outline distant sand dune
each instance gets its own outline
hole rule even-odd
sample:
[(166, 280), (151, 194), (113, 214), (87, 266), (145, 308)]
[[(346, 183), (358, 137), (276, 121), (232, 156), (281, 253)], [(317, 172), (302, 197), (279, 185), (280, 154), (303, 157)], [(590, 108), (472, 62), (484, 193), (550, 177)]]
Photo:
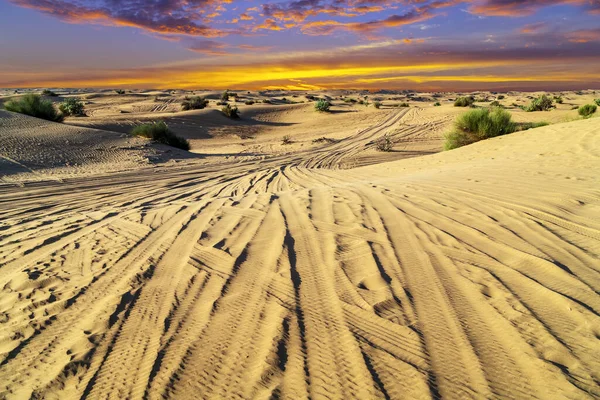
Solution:
[(355, 154), (393, 127), (396, 136), (419, 137), (419, 130), (410, 126), (415, 110), (395, 110), (375, 125), (324, 147), (256, 161), (139, 171), (15, 187), (0, 185), (0, 398), (149, 398), (265, 398), (413, 399), (422, 398), (600, 398), (600, 217), (600, 125), (596, 119), (560, 124), (492, 139), (449, 152), (350, 169), (369, 162)]

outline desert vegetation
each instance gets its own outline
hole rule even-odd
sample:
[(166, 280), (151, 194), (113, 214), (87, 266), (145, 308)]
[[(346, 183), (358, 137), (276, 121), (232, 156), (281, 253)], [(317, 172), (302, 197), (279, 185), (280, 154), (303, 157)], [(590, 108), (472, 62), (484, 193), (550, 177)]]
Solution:
[(186, 96), (181, 104), (183, 112), (184, 111), (202, 109), (203, 109), (208, 105), (209, 101), (205, 98), (200, 96), (196, 96), (190, 97)]
[(55, 97), (56, 97), (59, 95), (53, 91), (48, 89), (44, 89), (42, 92), (42, 96)]
[(331, 104), (326, 100), (320, 99), (315, 104), (315, 110), (319, 112), (328, 112), (330, 109)]
[(156, 142), (164, 144), (184, 150), (190, 150), (190, 145), (187, 140), (174, 134), (163, 120), (159, 122), (147, 123), (136, 126), (132, 131), (133, 135), (151, 139)]
[(600, 99), (595, 99), (594, 101), (597, 106), (600, 106)]
[(376, 109), (379, 109), (381, 107), (382, 103), (379, 101), (375, 101), (374, 100), (373, 105)]
[(116, 93), (120, 95), (122, 95), (126, 93), (125, 90), (121, 89), (116, 89), (115, 92)]
[(245, 103), (247, 105), (251, 105), (255, 104), (255, 101), (251, 100), (246, 100)]
[(474, 98), (472, 97), (460, 97), (455, 100), (454, 105), (456, 107), (470, 107), (474, 102)]
[(237, 107), (236, 106), (232, 106), (229, 104), (227, 104), (221, 108), (222, 113), (228, 117), (232, 119), (236, 119), (239, 118), (239, 111)]
[(537, 98), (533, 99), (529, 106), (524, 107), (523, 109), (528, 112), (545, 111), (550, 111), (553, 107), (553, 99), (552, 99), (546, 95), (542, 95)]
[(64, 120), (64, 116), (55, 109), (54, 105), (51, 101), (43, 99), (40, 95), (28, 94), (19, 98), (11, 100), (5, 103), (4, 106), (6, 110), (23, 114), (55, 122), (61, 122)]
[(594, 114), (597, 110), (597, 106), (594, 104), (588, 104), (582, 106), (578, 108), (578, 114), (584, 117), (589, 117)]
[(501, 108), (495, 108), (491, 109), (485, 108), (472, 110), (459, 116), (455, 122), (453, 130), (445, 135), (444, 149), (449, 150), (464, 146), (482, 140), (514, 132), (518, 127), (512, 120), (511, 114)]
[(393, 142), (390, 135), (386, 134), (382, 137), (381, 137), (375, 141), (375, 145), (377, 150), (384, 152), (389, 152), (392, 150), (393, 146)]
[(85, 107), (82, 101), (76, 98), (69, 98), (62, 102), (59, 106), (60, 111), (66, 116), (85, 116)]

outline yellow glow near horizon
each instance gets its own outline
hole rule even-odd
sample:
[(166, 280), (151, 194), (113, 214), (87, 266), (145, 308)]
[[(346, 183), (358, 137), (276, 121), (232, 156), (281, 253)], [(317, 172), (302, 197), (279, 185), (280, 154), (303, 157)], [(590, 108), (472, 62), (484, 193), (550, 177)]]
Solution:
[[(490, 68), (516, 67), (527, 65), (527, 61), (501, 60), (492, 61), (435, 63), (414, 65), (378, 65), (373, 66), (351, 65), (328, 68), (305, 65), (238, 65), (217, 67), (203, 65), (180, 68), (150, 68), (137, 70), (115, 71), (89, 71), (89, 77), (77, 77), (78, 73), (73, 73), (74, 78), (68, 80), (61, 76), (43, 78), (44, 74), (33, 73), (28, 75), (27, 83), (17, 86), (24, 87), (148, 87), (160, 89), (182, 89), (209, 88), (217, 90), (226, 88), (265, 89), (285, 88), (289, 90), (314, 90), (344, 87), (355, 87), (405, 81), (416, 83), (435, 82), (480, 82), (484, 83), (553, 81), (560, 82), (574, 82), (591, 81), (598, 78), (595, 74), (582, 72), (558, 74), (549, 71), (545, 74), (541, 72), (534, 76), (525, 75), (495, 74), (490, 73)], [(456, 74), (459, 70), (471, 71), (471, 74)], [(436, 75), (420, 75), (419, 73), (437, 73)], [(455, 72), (447, 75), (440, 72)]]

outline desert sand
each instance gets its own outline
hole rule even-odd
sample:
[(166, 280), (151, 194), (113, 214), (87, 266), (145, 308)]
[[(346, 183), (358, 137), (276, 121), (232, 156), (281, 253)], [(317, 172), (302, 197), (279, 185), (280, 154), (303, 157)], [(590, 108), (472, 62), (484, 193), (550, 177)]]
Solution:
[[(513, 112), (516, 121), (547, 120), (552, 125), (486, 140), (453, 151), (441, 152), (443, 134), (462, 110), (452, 106), (453, 94), (424, 101), (411, 101), (408, 108), (391, 107), (405, 98), (384, 98), (381, 109), (343, 103), (336, 92), (332, 114), (315, 114), (313, 104), (286, 96), (298, 104), (241, 104), (242, 120), (228, 121), (213, 104), (204, 110), (181, 112), (175, 99), (154, 100), (183, 95), (160, 92), (117, 95), (107, 93), (77, 94), (87, 99), (88, 116), (56, 124), (0, 110), (0, 398), (87, 399), (271, 399), (340, 399), (497, 398), (580, 399), (600, 397), (600, 118), (579, 120), (572, 104), (585, 104), (593, 95), (567, 93), (565, 103), (546, 113)], [(159, 118), (192, 143), (191, 153), (127, 136), (132, 125)], [(386, 134), (394, 138), (394, 152), (376, 152), (375, 140)], [(512, 93), (501, 103), (528, 102), (525, 93)], [(245, 93), (259, 100), (265, 94)]]

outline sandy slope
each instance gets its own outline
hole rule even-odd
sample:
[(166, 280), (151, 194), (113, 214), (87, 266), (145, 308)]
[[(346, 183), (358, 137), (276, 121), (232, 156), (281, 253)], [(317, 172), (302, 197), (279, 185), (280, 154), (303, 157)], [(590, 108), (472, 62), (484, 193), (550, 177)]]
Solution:
[(183, 160), (192, 158), (190, 154), (170, 147), (151, 143), (145, 139), (133, 137), (129, 135), (95, 129), (90, 129), (59, 124), (15, 113), (0, 110), (0, 182), (18, 182), (69, 178), (143, 168), (156, 163), (162, 163), (174, 160)]
[(274, 398), (508, 398), (571, 399), (600, 397), (600, 296), (600, 125), (596, 119), (560, 124), (489, 140), (454, 151), (353, 169), (338, 169), (387, 130), (418, 136), (419, 129), (411, 128), (411, 110), (393, 111), (376, 125), (318, 149), (282, 155), (259, 161), (126, 173), (0, 189), (0, 397), (13, 398)]

